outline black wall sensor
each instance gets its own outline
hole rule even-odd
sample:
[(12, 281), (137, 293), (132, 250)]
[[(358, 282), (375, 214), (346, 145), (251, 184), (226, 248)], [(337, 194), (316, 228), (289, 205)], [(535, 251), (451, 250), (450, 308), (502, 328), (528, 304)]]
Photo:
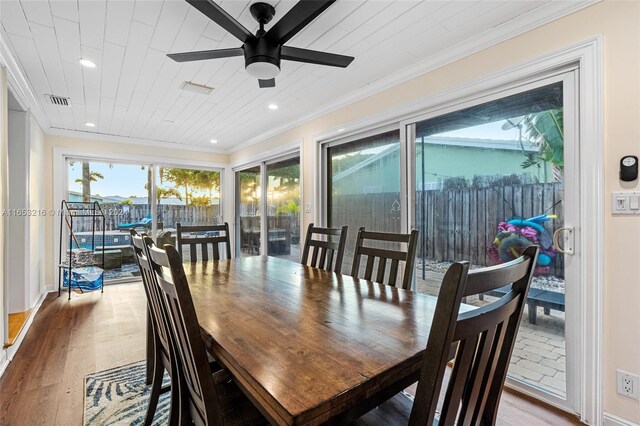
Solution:
[(637, 179), (638, 175), (638, 156), (629, 155), (621, 158), (620, 163), (620, 170), (619, 174), (622, 181), (633, 181)]

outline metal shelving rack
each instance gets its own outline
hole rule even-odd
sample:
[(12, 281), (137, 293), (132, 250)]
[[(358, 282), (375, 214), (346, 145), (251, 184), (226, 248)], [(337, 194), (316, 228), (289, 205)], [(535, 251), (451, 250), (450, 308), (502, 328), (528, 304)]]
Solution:
[[(61, 296), (62, 284), (62, 273), (63, 269), (68, 269), (69, 291), (69, 300), (71, 299), (72, 281), (72, 273), (74, 268), (73, 261), (73, 242), (78, 248), (80, 246), (74, 233), (74, 218), (84, 218), (88, 217), (92, 218), (92, 251), (94, 254), (96, 245), (95, 241), (96, 225), (97, 220), (102, 220), (102, 239), (103, 245), (101, 266), (104, 272), (105, 260), (105, 237), (106, 219), (102, 209), (97, 201), (91, 202), (71, 202), (63, 200), (61, 204), (61, 208), (59, 254), (59, 277), (58, 296)], [(64, 229), (68, 229), (68, 265), (63, 264), (63, 238), (65, 238)], [(101, 294), (104, 290), (104, 275), (101, 284)], [(82, 288), (78, 287), (81, 292), (83, 292)], [(67, 228), (63, 227), (66, 222)]]

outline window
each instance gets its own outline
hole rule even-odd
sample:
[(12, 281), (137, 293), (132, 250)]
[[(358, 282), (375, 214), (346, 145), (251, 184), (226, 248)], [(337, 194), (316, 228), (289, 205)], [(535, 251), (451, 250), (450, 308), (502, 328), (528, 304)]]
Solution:
[(261, 167), (258, 166), (236, 172), (236, 201), (237, 247), (239, 247), (238, 254), (242, 256), (260, 255), (261, 227), (261, 200), (262, 196), (261, 181)]
[(175, 232), (177, 223), (192, 225), (205, 225), (221, 223), (220, 170), (193, 169), (149, 164), (131, 164), (72, 158), (67, 158), (68, 178), (66, 200), (73, 202), (99, 202), (106, 216), (104, 242), (101, 232), (95, 234), (96, 242), (92, 240), (92, 220), (88, 218), (74, 220), (74, 232), (76, 239), (73, 244), (74, 249), (94, 250), (95, 254), (105, 252), (105, 281), (121, 281), (139, 277), (139, 271), (131, 248), (130, 229), (148, 233), (160, 244), (167, 243), (175, 245)]
[(349, 225), (343, 268), (343, 273), (350, 273), (353, 260), (353, 254), (358, 228), (363, 227), (369, 230), (401, 233), (400, 184), (400, 141), (398, 129), (388, 132), (344, 143), (337, 142), (326, 148), (327, 176), (326, 188), (327, 206), (327, 220), (329, 227), (338, 228)]
[(264, 162), (253, 166), (235, 171), (236, 193), (236, 248), (237, 256), (249, 256), (265, 254), (271, 256), (276, 256), (298, 262), (300, 258), (300, 156), (295, 154)]
[(300, 243), (300, 157), (295, 157), (266, 165), (267, 177), (267, 185), (266, 189), (268, 244), (267, 255), (282, 257), (295, 261), (300, 261)]
[[(565, 313), (565, 281), (564, 258), (552, 245), (554, 231), (564, 226), (564, 162), (563, 83), (558, 82), (415, 123), (416, 187), (415, 223), (420, 231), (416, 291), (437, 295), (444, 271), (448, 265), (458, 260), (467, 260), (475, 267), (490, 266), (513, 259), (530, 244), (540, 245), (541, 249), (529, 296), (530, 303), (524, 313), (517, 344), (511, 359), (509, 374), (513, 378), (563, 398), (566, 396)], [(480, 298), (468, 298), (467, 303), (479, 306), (493, 299), (490, 294)]]
[[(565, 243), (577, 247), (579, 234), (566, 232), (580, 225), (578, 179), (578, 142), (576, 136), (577, 101), (575, 71), (568, 70), (450, 105), (402, 123), (403, 139), (398, 131), (323, 143), (325, 225), (335, 227), (350, 225), (343, 273), (349, 273), (355, 238), (359, 227), (386, 232), (407, 232), (410, 227), (420, 231), (416, 265), (415, 290), (437, 296), (444, 273), (452, 262), (468, 260), (473, 268), (489, 266), (509, 260), (529, 244), (539, 245), (541, 250), (509, 371), (510, 384), (556, 404), (577, 412), (580, 392), (580, 313), (581, 253), (562, 254), (553, 243), (553, 233), (559, 232)], [(500, 294), (496, 293), (467, 298), (467, 302), (480, 307)], [(402, 206), (408, 206), (408, 212), (400, 212)], [(406, 192), (402, 179), (407, 176)]]

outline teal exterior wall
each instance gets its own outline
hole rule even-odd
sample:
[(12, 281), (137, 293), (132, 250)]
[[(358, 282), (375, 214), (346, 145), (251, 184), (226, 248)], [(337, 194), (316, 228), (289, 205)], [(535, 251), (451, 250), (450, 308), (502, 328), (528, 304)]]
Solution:
[[(474, 176), (525, 175), (528, 182), (546, 183), (553, 182), (553, 171), (550, 164), (542, 163), (538, 166), (523, 168), (522, 164), (526, 157), (521, 149), (507, 149), (467, 146), (459, 146), (448, 144), (425, 143), (426, 155), (424, 159), (425, 175), (423, 183), (422, 167), (422, 143), (417, 143), (416, 183), (419, 190), (424, 185), (426, 189), (438, 189), (438, 185), (445, 179), (455, 177), (464, 177), (470, 184)], [(331, 181), (333, 195), (362, 194), (400, 191), (400, 148), (383, 153), (379, 158), (362, 168), (354, 168), (353, 172), (344, 171)], [(535, 151), (529, 149), (524, 151), (535, 155)]]

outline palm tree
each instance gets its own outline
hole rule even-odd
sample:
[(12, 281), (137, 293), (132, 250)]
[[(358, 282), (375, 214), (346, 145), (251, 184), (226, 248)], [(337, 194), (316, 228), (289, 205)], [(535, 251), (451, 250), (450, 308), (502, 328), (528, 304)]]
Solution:
[(83, 202), (91, 202), (91, 193), (90, 184), (92, 181), (95, 182), (99, 179), (104, 179), (103, 175), (98, 172), (90, 172), (90, 164), (87, 162), (82, 162), (82, 178), (77, 178), (74, 182), (78, 183), (82, 183), (82, 192)]
[(563, 108), (543, 111), (525, 116), (524, 123), (530, 141), (539, 147), (537, 155), (533, 154), (529, 154), (527, 159), (522, 164), (523, 168), (530, 167), (534, 165), (538, 165), (542, 162), (547, 162), (552, 165), (555, 181), (561, 181), (563, 174), (564, 163), (563, 152), (564, 145), (563, 120)]
[(197, 185), (194, 174), (194, 170), (175, 168), (163, 168), (161, 171), (161, 179), (169, 181), (173, 183), (177, 187), (183, 187), (185, 190), (185, 199), (186, 205), (189, 205), (190, 191), (191, 188)]
[(175, 197), (182, 201), (182, 197), (181, 193), (174, 187), (168, 188), (157, 187), (156, 192), (157, 204), (159, 205), (161, 200), (166, 198)]

